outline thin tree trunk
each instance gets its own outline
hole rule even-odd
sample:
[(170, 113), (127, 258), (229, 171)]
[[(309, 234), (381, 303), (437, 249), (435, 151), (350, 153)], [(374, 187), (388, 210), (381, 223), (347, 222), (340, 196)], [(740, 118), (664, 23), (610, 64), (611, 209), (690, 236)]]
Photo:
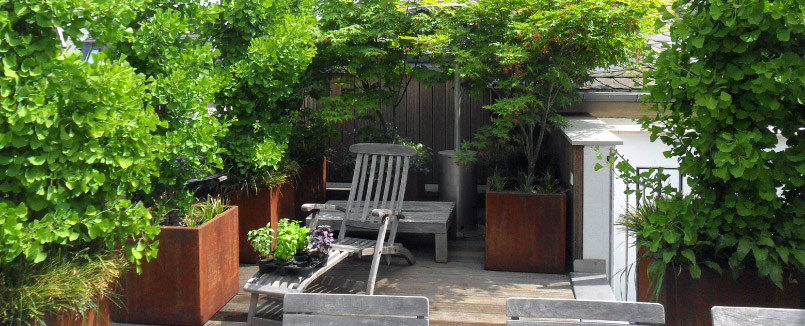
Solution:
[(534, 165), (534, 174), (536, 161), (540, 152), (542, 144), (547, 127), (547, 122), (553, 99), (552, 95), (553, 91), (553, 87), (552, 86), (549, 92), (541, 121), (541, 127), (539, 133), (539, 135), (535, 149), (533, 153), (534, 155), (533, 161), (529, 161), (529, 179), (536, 177), (532, 173), (531, 166)]

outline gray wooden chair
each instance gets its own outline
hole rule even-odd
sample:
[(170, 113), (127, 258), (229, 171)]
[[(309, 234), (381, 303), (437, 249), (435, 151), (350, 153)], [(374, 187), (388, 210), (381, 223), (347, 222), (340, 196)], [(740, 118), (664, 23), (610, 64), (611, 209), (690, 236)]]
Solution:
[[(509, 298), (506, 303), (507, 315), (512, 318), (506, 322), (510, 326), (554, 326), (558, 325), (569, 326), (593, 326), (612, 325), (604, 322), (627, 322), (658, 325), (666, 323), (663, 305), (653, 303), (565, 299), (535, 298)], [(521, 318), (531, 318), (574, 320), (574, 321), (521, 320)]]
[(713, 326), (805, 326), (805, 310), (793, 309), (762, 308), (746, 307), (739, 307), (713, 306), (711, 311)]
[[(290, 293), (302, 293), (311, 283), (330, 269), (348, 257), (358, 257), (373, 256), (366, 289), (367, 294), (373, 294), (377, 271), (380, 263), (381, 255), (399, 255), (406, 259), (409, 264), (414, 264), (415, 260), (412, 254), (400, 244), (394, 242), (399, 221), (403, 217), (401, 212), (410, 160), (416, 153), (415, 149), (404, 145), (364, 143), (352, 145), (349, 150), (357, 155), (354, 174), (346, 207), (321, 204), (306, 204), (302, 206), (303, 211), (312, 212), (313, 217), (309, 227), (314, 228), (318, 225), (318, 212), (323, 209), (343, 211), (345, 217), (342, 222), (338, 238), (333, 244), (326, 263), (306, 276), (290, 275), (280, 275), (273, 273), (257, 273), (247, 280), (243, 290), (252, 294), (247, 324), (251, 325), (256, 309), (259, 294), (280, 296)], [(377, 230), (377, 240), (371, 240), (346, 237), (347, 226)]]
[(319, 326), (323, 325), (338, 326), (368, 325), (387, 326), (425, 326), (429, 324), (429, 302), (426, 297), (404, 296), (363, 295), (345, 294), (288, 294), (284, 296), (283, 311), (283, 326)]

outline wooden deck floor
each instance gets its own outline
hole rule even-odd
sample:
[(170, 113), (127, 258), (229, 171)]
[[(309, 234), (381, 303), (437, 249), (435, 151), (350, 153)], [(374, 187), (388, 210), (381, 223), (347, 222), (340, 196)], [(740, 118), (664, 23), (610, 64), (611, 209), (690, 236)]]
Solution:
[[(409, 267), (402, 258), (395, 258), (391, 265), (381, 264), (375, 294), (416, 295), (429, 297), (431, 325), (505, 325), (505, 299), (512, 296), (533, 297), (574, 298), (568, 275), (520, 273), (487, 271), (483, 269), (484, 255), (482, 238), (467, 240), (451, 240), (449, 244), (449, 264), (434, 263), (432, 237), (408, 236), (400, 240), (417, 256), (417, 264)], [(327, 273), (321, 281), (310, 288), (312, 292), (335, 293), (363, 293), (371, 259), (359, 260), (349, 259)], [(242, 292), (237, 295), (206, 325), (239, 325), (246, 320), (250, 295)], [(258, 308), (258, 316), (277, 320), (281, 319), (281, 301), (262, 296)], [(241, 286), (256, 270), (256, 266), (244, 265), (240, 268)]]

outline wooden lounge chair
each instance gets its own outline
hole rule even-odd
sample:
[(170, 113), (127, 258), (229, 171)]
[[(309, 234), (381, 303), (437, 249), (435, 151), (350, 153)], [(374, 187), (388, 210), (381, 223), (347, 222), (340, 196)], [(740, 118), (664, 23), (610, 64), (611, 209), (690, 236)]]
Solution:
[[(318, 212), (323, 209), (338, 210), (344, 213), (338, 238), (332, 245), (327, 262), (321, 267), (306, 276), (292, 275), (280, 275), (272, 273), (257, 273), (244, 284), (244, 291), (252, 293), (247, 325), (251, 325), (255, 312), (259, 294), (282, 296), (288, 293), (302, 293), (308, 285), (327, 271), (348, 257), (358, 257), (373, 256), (366, 289), (367, 294), (373, 294), (376, 276), (382, 254), (403, 256), (409, 264), (414, 264), (415, 260), (412, 254), (400, 244), (394, 243), (399, 220), (402, 216), (401, 212), (410, 158), (417, 153), (413, 148), (401, 145), (365, 143), (352, 145), (349, 150), (357, 155), (351, 189), (346, 207), (321, 204), (306, 204), (302, 206), (303, 211), (312, 212), (313, 217), (309, 227), (314, 229), (318, 223)], [(378, 230), (376, 241), (346, 237), (347, 225)]]
[(711, 311), (713, 326), (805, 326), (805, 310), (793, 309), (760, 308), (748, 307), (739, 307), (713, 306)]
[[(608, 325), (600, 321), (615, 322), (626, 322), (648, 324), (665, 324), (664, 308), (661, 304), (653, 303), (608, 301), (540, 298), (509, 298), (506, 305), (507, 313), (512, 319), (506, 322), (508, 326), (535, 326), (540, 325), (591, 326)], [(520, 320), (521, 317), (582, 320), (580, 321), (550, 321)]]
[(284, 296), (283, 311), (283, 326), (327, 325), (338, 326), (369, 325), (384, 326), (425, 326), (429, 324), (429, 303), (427, 297), (403, 296), (387, 296), (379, 295), (375, 296), (348, 294), (288, 294)]

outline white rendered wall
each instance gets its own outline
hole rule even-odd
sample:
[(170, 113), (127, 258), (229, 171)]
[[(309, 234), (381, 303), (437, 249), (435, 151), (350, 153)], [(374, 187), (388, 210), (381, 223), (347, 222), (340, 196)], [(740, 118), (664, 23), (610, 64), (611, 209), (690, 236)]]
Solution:
[[(611, 215), (612, 211), (611, 190), (611, 182), (612, 176), (611, 171), (604, 162), (599, 161), (595, 158), (600, 154), (593, 146), (584, 146), (583, 155), (583, 204), (582, 208), (583, 224), (582, 230), (583, 238), (583, 259), (602, 259), (606, 261), (607, 271), (611, 271), (611, 243), (612, 225)], [(600, 153), (609, 153), (611, 146), (599, 146)], [(597, 162), (601, 162), (606, 167), (595, 172), (594, 168)]]

